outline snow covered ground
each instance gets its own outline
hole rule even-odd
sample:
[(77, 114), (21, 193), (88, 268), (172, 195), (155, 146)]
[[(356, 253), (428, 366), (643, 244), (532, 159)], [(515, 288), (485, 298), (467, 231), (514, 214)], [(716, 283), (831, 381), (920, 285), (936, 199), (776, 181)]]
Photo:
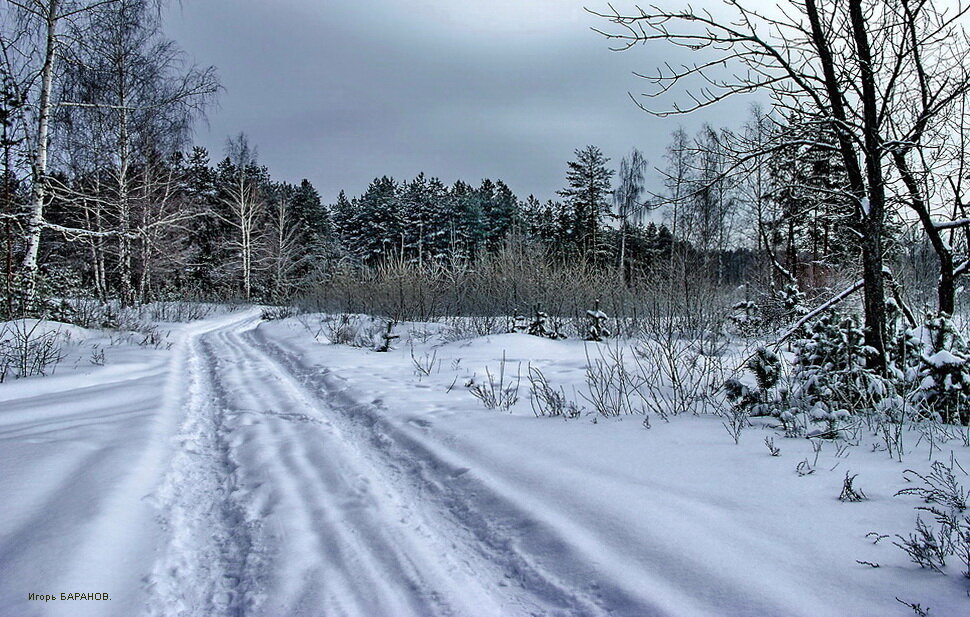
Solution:
[[(641, 417), (558, 419), (533, 416), (525, 374), (528, 363), (540, 367), (553, 385), (580, 389), (587, 360), (583, 341), (550, 341), (520, 333), (446, 342), (432, 325), (400, 326), (403, 337), (388, 354), (328, 343), (312, 317), (263, 322), (255, 309), (170, 328), (171, 348), (107, 347), (104, 367), (76, 362), (73, 371), (0, 384), (0, 615), (5, 616), (414, 616), (882, 616), (914, 614), (897, 597), (944, 617), (970, 614), (969, 583), (952, 563), (946, 576), (916, 567), (888, 538), (874, 544), (870, 533), (908, 535), (914, 528), (918, 498), (893, 495), (906, 485), (903, 470), (929, 470), (927, 447), (910, 434), (902, 464), (871, 448), (877, 437), (843, 451), (826, 441), (817, 458), (808, 439), (786, 439), (758, 423), (734, 443), (715, 416), (681, 416), (644, 428)], [(481, 384), (486, 366), (495, 374), (503, 357), (513, 376), (521, 362), (520, 400), (508, 411), (486, 410), (464, 385), (471, 379)], [(854, 503), (837, 500), (847, 470), (870, 499)], [(935, 456), (970, 462), (970, 450), (954, 440)], [(61, 593), (107, 593), (110, 600), (61, 600)], [(773, 458), (762, 441), (771, 435), (782, 452)], [(807, 458), (815, 473), (799, 475), (795, 467)], [(27, 599), (30, 593), (55, 595), (52, 601)]]

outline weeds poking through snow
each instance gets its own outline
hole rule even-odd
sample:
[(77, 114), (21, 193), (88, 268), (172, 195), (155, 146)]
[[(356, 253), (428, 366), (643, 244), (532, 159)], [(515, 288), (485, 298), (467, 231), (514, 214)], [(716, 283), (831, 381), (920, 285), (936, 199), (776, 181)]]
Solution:
[(146, 325), (139, 329), (139, 331), (142, 335), (142, 340), (137, 344), (144, 347), (152, 347), (158, 350), (162, 345), (162, 344), (168, 337), (170, 333), (165, 331), (164, 335), (157, 325)]
[(531, 388), (531, 403), (536, 416), (562, 417), (568, 419), (580, 417), (582, 410), (575, 401), (569, 400), (561, 387), (557, 390), (550, 385), (541, 370), (530, 365), (527, 370)]
[(922, 485), (901, 490), (896, 495), (912, 495), (920, 497), (927, 503), (938, 504), (933, 506), (918, 506), (917, 510), (930, 514), (936, 523), (936, 529), (931, 528), (917, 515), (916, 531), (907, 537), (896, 534), (899, 541), (893, 543), (901, 549), (919, 566), (943, 573), (946, 556), (957, 556), (964, 565), (963, 575), (970, 579), (970, 515), (964, 514), (967, 507), (967, 492), (956, 480), (954, 468), (960, 465), (952, 458), (949, 467), (938, 461), (933, 463), (931, 472), (925, 475), (909, 470), (903, 473), (907, 481), (913, 482), (911, 475), (922, 480)]
[(96, 345), (91, 353), (90, 361), (92, 365), (99, 366), (104, 366), (105, 362), (105, 352), (104, 348), (99, 345)]
[(876, 532), (869, 532), (866, 536), (867, 539), (872, 539), (874, 545), (879, 543), (881, 540), (891, 537), (887, 534), (879, 534)]
[(765, 437), (764, 442), (769, 451), (771, 457), (776, 457), (780, 456), (781, 451), (779, 447), (775, 446), (773, 437)]
[(62, 345), (62, 336), (60, 330), (38, 331), (42, 321), (35, 321), (32, 325), (26, 320), (18, 320), (4, 325), (0, 330), (0, 384), (11, 373), (18, 378), (47, 375), (52, 372), (63, 358)]
[(637, 414), (646, 415), (646, 410), (643, 405), (635, 406), (632, 397), (639, 394), (639, 387), (642, 383), (642, 378), (633, 375), (627, 368), (622, 348), (618, 346), (597, 346), (599, 358), (590, 358), (588, 346), (586, 350), (587, 367), (586, 378), (588, 394), (581, 394), (592, 406), (597, 413), (605, 417), (617, 417), (623, 415)]
[(896, 601), (913, 610), (915, 614), (919, 617), (930, 617), (930, 608), (923, 608), (920, 604), (916, 603), (910, 603), (900, 599), (901, 598), (896, 597)]
[(796, 467), (796, 473), (800, 476), (805, 476), (813, 474), (815, 471), (818, 463), (818, 459), (822, 448), (822, 442), (814, 439), (811, 443), (813, 448), (814, 456), (813, 462), (810, 463), (807, 458), (800, 462)]
[[(415, 371), (419, 378), (419, 379), (425, 376), (430, 376), (437, 362), (437, 350), (433, 350), (430, 354), (426, 352), (420, 357), (415, 356), (413, 345), (410, 349), (410, 354)], [(438, 366), (440, 371), (440, 362)]]
[(485, 368), (487, 383), (476, 383), (473, 377), (467, 385), (472, 395), (479, 399), (487, 409), (496, 409), (509, 410), (518, 400), (518, 393), (521, 381), (521, 363), (519, 367), (514, 383), (506, 384), (506, 356), (503, 352), (497, 381), (492, 375), (489, 368)]
[(854, 487), (854, 482), (858, 474), (850, 475), (850, 473), (846, 472), (841, 493), (839, 497), (839, 501), (858, 502), (863, 501), (868, 499), (862, 490)]
[(940, 540), (933, 531), (917, 516), (916, 531), (907, 537), (895, 535), (901, 541), (892, 543), (908, 554), (911, 560), (922, 568), (928, 568), (942, 574), (945, 566), (945, 554)]
[(809, 463), (808, 459), (804, 459), (804, 460), (798, 463), (795, 470), (798, 475), (802, 477), (813, 474), (815, 470), (811, 463)]
[(723, 414), (725, 418), (722, 424), (729, 435), (733, 438), (736, 445), (739, 444), (741, 434), (749, 425), (749, 418), (747, 409), (739, 406), (733, 406)]
[(895, 496), (906, 495), (914, 495), (919, 497), (927, 503), (935, 503), (964, 512), (967, 508), (967, 492), (957, 481), (954, 471), (954, 460), (949, 467), (940, 461), (935, 461), (929, 474), (923, 475), (908, 469), (903, 474), (907, 482), (914, 482), (913, 476), (922, 481), (922, 485), (903, 489), (897, 492)]

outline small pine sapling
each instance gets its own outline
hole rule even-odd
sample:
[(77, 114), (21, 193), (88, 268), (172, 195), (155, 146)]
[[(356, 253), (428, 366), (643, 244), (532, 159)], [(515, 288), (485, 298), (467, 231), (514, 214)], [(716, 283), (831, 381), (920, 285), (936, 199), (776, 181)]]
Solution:
[(586, 311), (586, 316), (590, 321), (586, 335), (586, 340), (595, 342), (599, 342), (606, 338), (608, 338), (612, 335), (611, 331), (607, 328), (606, 323), (608, 316), (600, 310), (600, 299), (595, 299), (595, 309)]
[(778, 293), (779, 299), (786, 313), (786, 316), (789, 321), (794, 321), (808, 314), (809, 310), (805, 303), (805, 293), (799, 290), (798, 286), (793, 283), (788, 285)]
[(527, 330), (530, 335), (553, 339), (556, 340), (567, 338), (554, 326), (550, 326), (550, 322), (548, 314), (542, 311), (537, 304), (534, 309), (534, 319), (529, 325)]
[(918, 400), (931, 417), (938, 415), (941, 422), (953, 424), (970, 425), (970, 347), (956, 328), (948, 315), (941, 314), (927, 320), (921, 332), (924, 349), (919, 370)]
[(792, 379), (792, 397), (797, 407), (808, 413), (812, 420), (825, 423), (827, 428), (818, 434), (833, 438), (839, 436), (840, 427), (851, 415), (849, 410), (859, 411), (875, 409), (877, 402), (889, 394), (889, 388), (882, 377), (868, 368), (868, 359), (874, 351), (865, 344), (863, 331), (854, 318), (830, 313), (820, 318), (812, 327), (810, 337), (797, 340), (794, 345), (795, 351)]
[(740, 432), (747, 423), (747, 417), (770, 415), (778, 408), (777, 397), (774, 391), (779, 381), (781, 373), (780, 358), (774, 353), (761, 346), (745, 365), (755, 377), (756, 385), (751, 386), (736, 378), (728, 380), (723, 387), (728, 401), (732, 403), (730, 427), (725, 425), (729, 433), (738, 441)]
[(375, 349), (376, 352), (387, 352), (389, 351), (394, 340), (399, 338), (399, 335), (392, 333), (392, 329), (395, 324), (393, 320), (387, 322), (386, 331), (381, 336), (381, 341)]
[(738, 332), (744, 336), (751, 336), (756, 334), (760, 329), (764, 322), (760, 308), (755, 302), (748, 300), (744, 300), (736, 303), (732, 307), (733, 313), (728, 317)]

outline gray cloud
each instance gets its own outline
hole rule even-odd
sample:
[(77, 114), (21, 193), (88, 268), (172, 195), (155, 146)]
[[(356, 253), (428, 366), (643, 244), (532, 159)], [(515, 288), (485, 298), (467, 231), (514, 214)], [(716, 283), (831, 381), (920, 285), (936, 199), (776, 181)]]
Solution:
[(262, 160), (277, 178), (295, 181), (308, 177), (330, 201), (341, 188), (358, 195), (374, 176), (388, 174), (404, 180), (422, 171), (450, 182), (460, 178), (476, 184), (483, 176), (506, 180), (517, 194), (550, 198), (563, 183), (566, 163), (575, 148), (594, 143), (616, 161), (634, 145), (644, 151), (653, 164), (659, 164), (670, 132), (682, 123), (690, 130), (705, 122), (736, 125), (741, 121), (746, 103), (738, 101), (709, 113), (680, 119), (657, 119), (637, 109), (626, 94), (644, 87), (631, 72), (649, 70), (667, 58), (651, 57), (659, 48), (642, 48), (621, 54), (610, 52), (608, 42), (589, 28), (602, 25), (572, 0), (397, 0), (358, 0), (354, 2), (304, 0), (195, 0), (169, 10), (167, 29), (197, 63), (217, 65), (226, 90), (196, 139), (219, 158), (226, 136), (244, 131), (258, 147)]

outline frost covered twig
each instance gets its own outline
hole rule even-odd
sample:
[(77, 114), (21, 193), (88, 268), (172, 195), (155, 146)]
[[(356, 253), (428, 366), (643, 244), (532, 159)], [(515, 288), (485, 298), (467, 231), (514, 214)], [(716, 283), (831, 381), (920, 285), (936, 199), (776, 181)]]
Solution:
[(479, 399), (487, 409), (498, 409), (509, 410), (518, 400), (518, 393), (521, 380), (521, 363), (519, 366), (514, 383), (506, 384), (506, 355), (503, 353), (497, 380), (492, 375), (489, 368), (485, 367), (486, 383), (475, 383), (473, 377), (467, 385), (472, 395)]

